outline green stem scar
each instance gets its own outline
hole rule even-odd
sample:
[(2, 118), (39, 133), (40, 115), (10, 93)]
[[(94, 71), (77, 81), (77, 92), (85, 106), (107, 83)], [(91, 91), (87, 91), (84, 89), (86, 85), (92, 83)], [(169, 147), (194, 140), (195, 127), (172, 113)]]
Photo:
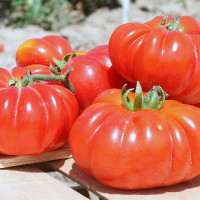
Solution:
[(144, 109), (153, 109), (160, 110), (163, 106), (164, 105), (167, 94), (166, 93), (160, 86), (155, 86), (147, 93), (146, 97), (143, 96), (143, 92), (141, 86), (139, 82), (137, 82), (135, 93), (135, 98), (134, 103), (129, 99), (128, 94), (134, 89), (130, 89), (126, 90), (126, 85), (123, 86), (121, 95), (124, 106), (127, 110), (130, 110), (135, 112)]
[[(168, 17), (167, 18), (161, 21), (159, 25), (161, 27), (166, 27), (167, 30), (172, 31), (176, 31), (174, 30), (185, 32), (185, 28), (182, 26), (180, 24), (180, 19), (175, 20), (175, 18), (173, 18), (169, 21), (170, 22), (166, 24)], [(181, 30), (180, 31), (180, 26), (181, 26)]]

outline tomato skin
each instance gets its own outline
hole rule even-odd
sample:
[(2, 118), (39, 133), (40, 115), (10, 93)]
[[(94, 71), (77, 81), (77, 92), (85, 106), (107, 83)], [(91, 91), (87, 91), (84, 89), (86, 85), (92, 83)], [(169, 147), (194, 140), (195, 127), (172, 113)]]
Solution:
[(74, 71), (68, 76), (73, 85), (75, 89), (75, 95), (79, 103), (80, 107), (80, 111), (81, 111), (90, 105), (95, 97), (102, 92), (108, 89), (113, 88), (121, 88), (127, 81), (117, 73), (111, 63), (110, 59), (108, 55), (108, 45), (102, 45), (91, 50), (85, 55), (81, 55), (74, 58), (63, 68), (62, 73), (63, 75), (70, 67), (74, 67)]
[(32, 64), (34, 65), (29, 65), (25, 67), (15, 67), (11, 70), (13, 71), (11, 72), (14, 77), (19, 78), (20, 78), (26, 75), (26, 73), (31, 72), (31, 73), (36, 75), (37, 74), (51, 75), (52, 74), (48, 67), (46, 65), (36, 64)]
[(7, 70), (0, 68), (0, 83), (5, 87), (1, 87), (0, 94), (1, 105), (0, 106), (1, 111), (0, 116), (1, 121), (0, 124), (0, 153), (10, 155), (36, 155), (59, 148), (67, 141), (70, 129), (73, 122), (78, 115), (79, 111), (77, 100), (71, 92), (62, 86), (56, 85), (50, 85), (43, 83), (36, 83), (26, 87), (20, 88), (13, 86), (8, 87), (8, 81), (15, 77), (11, 74), (9, 74)]
[[(199, 78), (200, 74), (199, 70), (200, 68), (199, 61), (200, 47), (199, 43), (200, 39), (200, 24), (192, 18), (187, 16), (180, 17), (180, 24), (181, 22), (180, 31), (184, 25), (185, 33), (178, 31), (169, 31), (164, 27), (159, 27), (159, 24), (165, 17), (158, 16), (149, 22), (142, 24), (131, 23), (122, 25), (115, 30), (111, 36), (109, 44), (109, 53), (112, 63), (116, 70), (125, 78), (131, 82), (136, 83), (138, 80), (146, 91), (150, 89), (155, 85), (160, 85), (169, 95), (170, 99), (175, 99), (186, 103), (195, 104), (200, 103), (200, 83)], [(171, 17), (167, 20), (171, 19)]]
[(63, 69), (62, 74), (64, 74), (70, 67), (74, 67), (75, 70), (71, 73), (69, 77), (75, 89), (75, 94), (78, 101), (80, 105), (81, 110), (90, 105), (92, 100), (96, 97), (97, 94), (111, 87), (110, 86), (110, 85), (107, 78), (107, 71), (105, 67), (99, 62), (91, 57), (85, 56), (78, 56), (80, 57), (73, 58), (73, 59), (70, 63), (69, 62), (67, 67)]
[(4, 51), (4, 46), (1, 42), (0, 45), (0, 52)]
[(59, 60), (62, 60), (65, 55), (69, 53), (71, 53), (71, 47), (68, 41), (62, 37), (60, 36), (53, 35), (49, 35), (42, 38), (41, 39), (37, 38), (30, 39), (21, 44), (21, 45), (18, 49), (16, 55), (16, 63), (18, 67), (25, 67), (29, 65), (36, 64), (40, 64), (44, 65), (49, 66), (49, 62), (53, 63), (53, 58), (55, 58)]
[(87, 51), (83, 50), (75, 50), (77, 49), (73, 50), (76, 51), (78, 55), (83, 55), (87, 54)]
[(8, 82), (13, 78), (11, 74), (10, 75), (9, 71), (4, 68), (0, 68), (0, 88), (4, 88), (8, 86)]
[[(104, 184), (111, 187), (123, 189), (139, 189), (157, 187), (171, 185), (192, 179), (200, 174), (200, 165), (199, 161), (200, 151), (200, 109), (194, 106), (183, 104), (174, 100), (167, 100), (163, 108), (159, 111), (151, 109), (146, 109), (134, 112), (127, 110), (122, 106), (121, 95), (121, 91), (116, 89), (112, 89), (103, 92), (94, 100), (94, 104), (87, 108), (75, 121), (70, 132), (69, 141), (71, 152), (78, 166), (86, 172)], [(130, 94), (131, 99), (134, 100), (134, 94)]]

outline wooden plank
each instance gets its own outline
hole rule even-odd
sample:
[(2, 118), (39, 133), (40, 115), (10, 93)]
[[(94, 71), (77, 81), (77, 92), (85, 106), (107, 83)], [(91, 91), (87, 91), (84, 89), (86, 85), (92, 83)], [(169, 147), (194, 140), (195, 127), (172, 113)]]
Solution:
[(3, 200), (37, 200), (35, 199), (42, 200), (86, 200), (87, 198), (73, 190), (64, 184), (57, 180), (53, 178), (47, 174), (32, 166), (24, 166), (20, 167), (16, 167), (7, 169), (0, 169), (0, 199)]
[(69, 148), (68, 143), (67, 143), (60, 148), (56, 150), (50, 152), (46, 152), (42, 154), (33, 156), (14, 156), (0, 155), (0, 168), (4, 168), (16, 166), (27, 164), (29, 164), (41, 162), (53, 160), (63, 159), (65, 158), (69, 158), (71, 155)]
[(173, 186), (158, 188), (151, 189), (135, 190), (122, 190), (110, 188), (102, 184), (92, 177), (83, 172), (75, 163), (72, 158), (65, 160), (48, 162), (48, 166), (49, 166), (69, 177), (80, 184), (84, 187), (91, 191), (95, 193), (103, 199), (118, 200), (162, 200), (186, 200), (190, 199), (195, 200), (200, 200), (200, 176), (190, 181), (178, 184)]

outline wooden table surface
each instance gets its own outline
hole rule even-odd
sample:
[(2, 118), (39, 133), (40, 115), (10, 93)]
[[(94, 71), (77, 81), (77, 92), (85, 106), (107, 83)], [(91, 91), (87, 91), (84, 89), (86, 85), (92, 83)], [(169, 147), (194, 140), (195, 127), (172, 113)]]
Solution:
[[(141, 190), (122, 190), (110, 188), (98, 182), (97, 180), (83, 172), (76, 164), (71, 156), (69, 151), (65, 149), (66, 150), (59, 149), (58, 152), (50, 152), (39, 156), (27, 157), (16, 157), (17, 161), (15, 163), (14, 157), (5, 157), (4, 161), (2, 156), (0, 158), (0, 180), (0, 200), (66, 200), (82, 200), (89, 199), (71, 188), (67, 185), (51, 176), (44, 171), (41, 171), (39, 165), (31, 164), (28, 163), (36, 163), (38, 158), (38, 162), (42, 162), (40, 165), (49, 168), (62, 174), (68, 177), (85, 188), (98, 196), (102, 199), (117, 200), (191, 200), (200, 200), (200, 176), (190, 181), (178, 184), (174, 186)], [(60, 160), (50, 161), (53, 155), (58, 155)], [(12, 167), (14, 162), (16, 165), (20, 165), (20, 159), (22, 166), (18, 166)], [(27, 162), (28, 165), (22, 165)], [(9, 166), (9, 168), (5, 168), (5, 166)], [(62, 154), (64, 150), (66, 152)]]
[(10, 169), (0, 169), (0, 199), (3, 200), (67, 200), (65, 199), (74, 200), (86, 200), (87, 198), (80, 194), (75, 191), (69, 187), (45, 173), (33, 166), (27, 164), (27, 166), (8, 168)]
[(84, 187), (93, 192), (99, 196), (103, 199), (116, 200), (200, 200), (200, 176), (190, 181), (182, 183), (172, 186), (159, 188), (139, 190), (122, 190), (110, 188), (102, 184), (92, 177), (83, 172), (74, 162), (73, 158), (70, 159), (57, 161), (48, 162), (48, 166), (49, 166), (69, 177), (80, 184)]

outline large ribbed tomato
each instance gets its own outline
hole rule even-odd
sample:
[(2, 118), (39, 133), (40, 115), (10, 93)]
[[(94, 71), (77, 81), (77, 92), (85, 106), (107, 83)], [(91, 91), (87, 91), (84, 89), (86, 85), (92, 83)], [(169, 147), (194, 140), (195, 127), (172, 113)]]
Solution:
[[(200, 109), (194, 106), (183, 104), (174, 100), (166, 100), (162, 109), (163, 101), (159, 104), (159, 97), (156, 93), (156, 91), (160, 93), (159, 89), (154, 88), (141, 102), (142, 98), (141, 92), (137, 92), (136, 98), (133, 93), (129, 94), (129, 99), (126, 97), (127, 91), (123, 92), (124, 103), (121, 99), (121, 90), (117, 89), (111, 89), (103, 92), (95, 99), (94, 104), (87, 108), (75, 121), (70, 132), (69, 141), (71, 152), (78, 166), (87, 173), (93, 176), (102, 183), (111, 187), (123, 189), (139, 189), (170, 185), (189, 180), (200, 174)], [(129, 100), (136, 101), (132, 104)], [(153, 109), (154, 107), (159, 110)]]
[(62, 60), (64, 56), (70, 53), (71, 53), (71, 49), (72, 49), (68, 41), (64, 38), (60, 36), (54, 35), (49, 35), (42, 38), (41, 39), (37, 38), (30, 39), (22, 43), (20, 47), (18, 49), (16, 55), (16, 63), (18, 67), (25, 67), (29, 65), (36, 64), (44, 65), (45, 66), (49, 66), (49, 62), (53, 63), (53, 58), (55, 58), (59, 60)]
[(133, 23), (123, 24), (116, 29), (111, 36), (109, 44), (109, 55), (115, 69), (124, 77), (135, 84), (139, 80), (144, 90), (148, 90), (154, 85), (161, 85), (164, 90), (168, 93), (170, 98), (176, 99), (186, 103), (196, 104), (200, 102), (200, 29), (200, 25), (196, 20), (191, 17), (187, 16), (180, 17), (178, 21), (170, 17), (164, 20), (164, 17), (159, 16), (154, 19), (153, 20), (143, 24)]
[[(50, 85), (43, 83), (35, 83), (26, 87), (8, 86), (11, 84), (10, 80), (20, 76), (21, 70), (17, 75), (17, 67), (15, 70), (15, 75), (10, 74), (6, 69), (0, 68), (0, 102), (1, 100), (0, 109), (0, 153), (10, 155), (33, 155), (56, 149), (63, 145), (67, 140), (71, 126), (78, 114), (78, 102), (72, 93), (67, 89), (62, 86), (56, 85)], [(12, 82), (14, 85), (15, 81)]]

